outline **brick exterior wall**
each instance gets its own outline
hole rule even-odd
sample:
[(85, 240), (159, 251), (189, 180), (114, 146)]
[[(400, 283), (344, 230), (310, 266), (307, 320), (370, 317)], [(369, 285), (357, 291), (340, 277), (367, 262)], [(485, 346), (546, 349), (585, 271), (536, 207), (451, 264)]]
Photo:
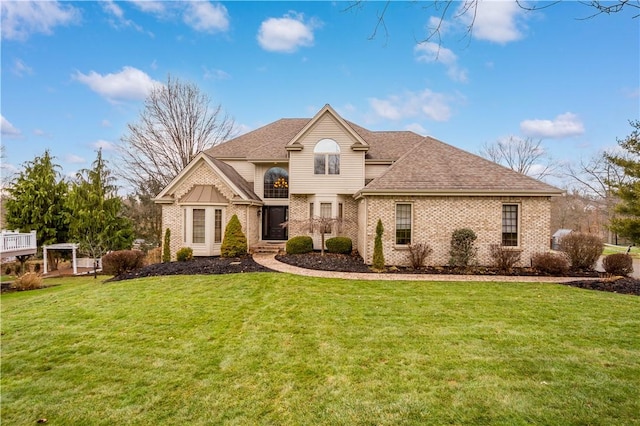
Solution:
[(381, 219), (384, 227), (383, 248), (386, 263), (390, 265), (409, 265), (408, 250), (404, 247), (395, 247), (395, 203), (413, 203), (412, 232), (412, 243), (428, 243), (434, 252), (425, 260), (428, 265), (448, 265), (451, 234), (454, 230), (460, 228), (471, 228), (477, 235), (478, 261), (479, 265), (489, 265), (491, 261), (489, 253), (490, 244), (501, 244), (502, 218), (502, 204), (519, 204), (519, 227), (520, 247), (522, 251), (520, 266), (528, 266), (533, 253), (548, 251), (550, 242), (550, 200), (546, 197), (370, 197), (360, 207), (367, 206), (367, 215), (360, 214), (363, 220), (366, 215), (366, 228), (358, 235), (361, 243), (367, 243), (364, 251), (365, 263), (372, 264), (375, 229), (378, 219)]
[[(233, 199), (234, 193), (218, 175), (206, 164), (203, 163), (196, 167), (186, 176), (182, 180), (178, 185), (172, 195), (176, 201), (172, 204), (162, 204), (162, 215), (163, 237), (167, 228), (171, 229), (171, 239), (170, 246), (172, 259), (175, 259), (175, 254), (184, 244), (183, 209), (175, 203), (186, 194), (196, 185), (212, 185), (229, 200)], [(226, 221), (223, 225), (223, 232), (226, 224), (233, 214), (237, 214), (248, 241), (248, 245), (255, 244), (259, 238), (259, 225), (257, 213), (258, 206), (251, 206), (230, 204), (226, 206)], [(249, 228), (249, 234), (246, 233)]]

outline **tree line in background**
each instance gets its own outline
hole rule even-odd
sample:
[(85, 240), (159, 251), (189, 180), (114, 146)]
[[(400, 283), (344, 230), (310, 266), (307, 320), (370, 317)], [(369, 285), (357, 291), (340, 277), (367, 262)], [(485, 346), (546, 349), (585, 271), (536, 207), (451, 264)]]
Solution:
[[(9, 197), (4, 203), (7, 227), (11, 229), (37, 230), (38, 247), (58, 242), (78, 242), (82, 253), (97, 259), (108, 251), (131, 247), (134, 238), (144, 239), (151, 247), (160, 245), (162, 235), (161, 208), (152, 200), (197, 154), (234, 136), (236, 132), (234, 123), (219, 106), (211, 107), (211, 100), (194, 85), (169, 77), (166, 84), (155, 88), (148, 97), (137, 122), (129, 124), (120, 148), (119, 177), (130, 185), (131, 191), (124, 197), (118, 196), (115, 178), (99, 150), (91, 168), (79, 171), (75, 178), (67, 181), (62, 176), (49, 151), (24, 164), (24, 168), (8, 186)], [(633, 131), (625, 138), (618, 141), (620, 151), (604, 153), (588, 161), (562, 168), (547, 155), (540, 140), (512, 137), (484, 146), (479, 155), (521, 173), (540, 179), (563, 176), (567, 179), (567, 195), (552, 199), (552, 230), (564, 228), (601, 235), (607, 241), (615, 243), (629, 242), (640, 243), (640, 121), (630, 121)]]

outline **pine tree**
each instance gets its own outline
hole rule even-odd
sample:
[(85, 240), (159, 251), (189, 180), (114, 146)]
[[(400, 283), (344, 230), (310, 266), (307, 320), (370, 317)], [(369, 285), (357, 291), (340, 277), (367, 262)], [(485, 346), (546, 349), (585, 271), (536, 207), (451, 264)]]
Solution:
[(171, 232), (169, 228), (167, 228), (165, 232), (164, 238), (162, 257), (162, 263), (166, 263), (171, 261), (170, 240)]
[(610, 229), (623, 237), (629, 238), (634, 244), (640, 244), (640, 120), (630, 121), (631, 125), (634, 129), (629, 136), (622, 140), (618, 140), (618, 144), (626, 153), (621, 155), (607, 155), (607, 159), (613, 164), (622, 168), (624, 173), (629, 179), (624, 183), (619, 183), (615, 184), (615, 195), (621, 200), (614, 210), (622, 216), (615, 217), (611, 220)]

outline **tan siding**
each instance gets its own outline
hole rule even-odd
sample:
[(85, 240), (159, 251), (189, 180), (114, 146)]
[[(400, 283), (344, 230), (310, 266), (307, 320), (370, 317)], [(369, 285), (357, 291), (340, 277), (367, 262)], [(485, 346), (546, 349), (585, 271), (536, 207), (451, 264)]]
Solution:
[(255, 178), (255, 165), (249, 162), (241, 160), (225, 160), (224, 162), (232, 167), (248, 182), (253, 182)]
[(370, 165), (365, 165), (365, 179), (374, 179), (378, 177), (387, 170), (390, 166), (391, 165), (374, 165), (368, 164)]
[[(334, 119), (326, 115), (299, 141), (304, 147), (302, 151), (294, 151), (290, 153), (290, 192), (296, 194), (353, 194), (364, 186), (364, 152), (351, 151), (351, 146), (355, 141)], [(314, 155), (313, 150), (316, 143), (325, 137), (335, 140), (340, 147), (340, 175), (314, 175)]]

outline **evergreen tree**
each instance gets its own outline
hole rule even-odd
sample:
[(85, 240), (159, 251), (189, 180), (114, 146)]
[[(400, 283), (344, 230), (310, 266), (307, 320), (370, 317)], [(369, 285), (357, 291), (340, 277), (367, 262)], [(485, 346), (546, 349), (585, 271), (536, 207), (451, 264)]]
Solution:
[(237, 257), (245, 255), (247, 252), (247, 240), (242, 230), (241, 224), (236, 214), (234, 214), (229, 221), (225, 229), (225, 233), (221, 247), (221, 257)]
[(170, 228), (167, 228), (165, 232), (163, 245), (162, 250), (162, 263), (166, 263), (171, 261), (171, 248), (170, 250), (171, 233)]
[(59, 242), (65, 242), (68, 236), (69, 223), (69, 217), (65, 204), (65, 199), (67, 195), (67, 184), (61, 176), (58, 170), (60, 166), (53, 163), (53, 159), (47, 149), (42, 156), (24, 164), (24, 169), (11, 184), (8, 189), (9, 197), (5, 202), (7, 228), (14, 230), (18, 229), (25, 233), (36, 229), (38, 247)]
[(133, 231), (131, 221), (122, 215), (122, 202), (117, 193), (117, 188), (113, 183), (114, 179), (109, 170), (100, 149), (91, 169), (85, 169), (78, 172), (69, 192), (68, 203), (69, 210), (72, 212), (70, 220), (70, 233), (71, 239), (79, 243), (80, 252), (92, 257), (95, 261), (111, 250), (121, 250), (130, 247), (133, 239)]
[(615, 211), (621, 215), (612, 219), (610, 226), (611, 230), (617, 233), (621, 236), (628, 238), (635, 244), (640, 244), (640, 120), (630, 121), (631, 125), (634, 129), (629, 136), (622, 140), (618, 140), (618, 143), (625, 153), (620, 155), (607, 155), (607, 159), (613, 164), (622, 168), (625, 176), (629, 178), (622, 183), (614, 183), (615, 191), (615, 195), (620, 199), (620, 203), (616, 207)]
[(382, 238), (384, 229), (382, 224), (381, 219), (379, 219), (376, 228), (376, 236), (374, 242), (373, 265), (372, 265), (374, 269), (380, 271), (384, 270), (385, 262), (383, 251)]

